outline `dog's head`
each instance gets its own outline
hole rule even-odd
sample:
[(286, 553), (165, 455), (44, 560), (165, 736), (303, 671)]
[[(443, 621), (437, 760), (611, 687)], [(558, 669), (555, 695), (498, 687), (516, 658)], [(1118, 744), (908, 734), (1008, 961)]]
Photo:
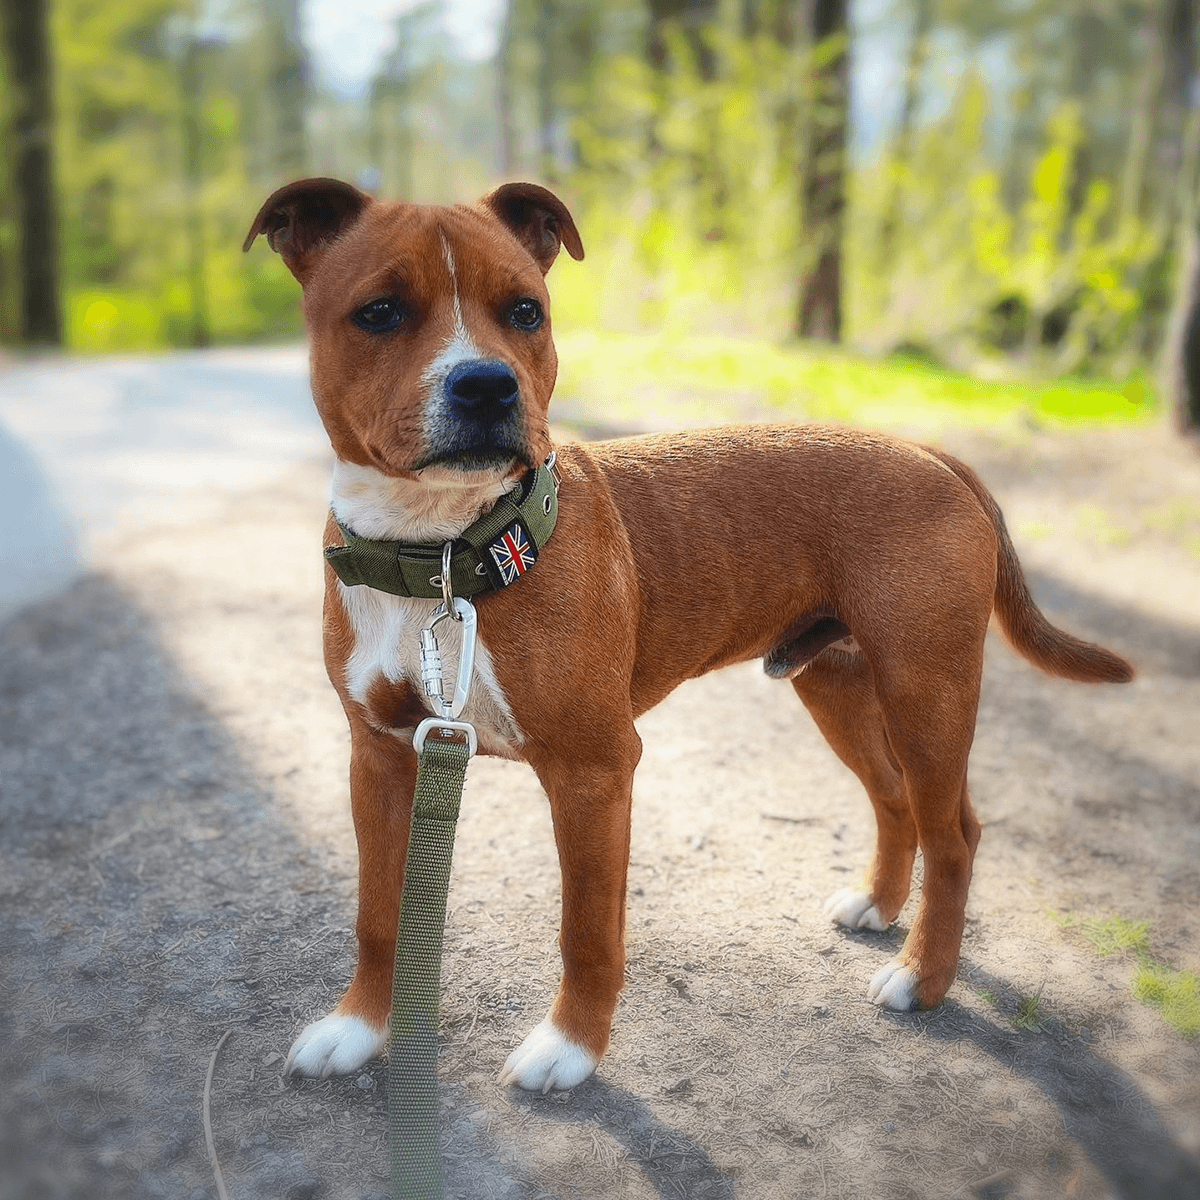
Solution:
[(289, 184), (268, 197), (251, 226), (244, 249), (263, 233), (302, 285), (304, 314), (310, 342), (313, 397), (335, 450), (343, 460), (431, 483), (485, 483), (512, 477), (545, 460), (550, 448), (546, 414), (557, 370), (544, 277), (563, 245), (576, 260), (584, 256), (579, 234), (567, 207), (549, 190), (529, 183), (505, 184), (474, 206), (429, 206), (378, 202), (347, 183), (317, 178)]

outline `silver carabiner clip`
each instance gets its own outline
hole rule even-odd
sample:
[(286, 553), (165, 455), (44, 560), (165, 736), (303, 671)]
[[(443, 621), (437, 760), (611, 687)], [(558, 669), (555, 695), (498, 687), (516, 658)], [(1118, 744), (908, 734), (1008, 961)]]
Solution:
[[(426, 718), (418, 725), (414, 735), (414, 749), (420, 755), (427, 736), (435, 730), (442, 736), (460, 734), (466, 737), (469, 757), (477, 750), (477, 733), (469, 722), (457, 720), (466, 706), (473, 677), (477, 635), (477, 613), (469, 599), (451, 596), (451, 605), (440, 604), (434, 609), (429, 622), (420, 634), (421, 670), (426, 692), (440, 710), (438, 715)], [(445, 700), (440, 651), (434, 630), (439, 623), (447, 619), (457, 620), (462, 636), (452, 700)]]
[[(473, 676), (477, 636), (477, 613), (472, 603), (463, 597), (452, 597), (452, 608), (440, 603), (434, 610), (428, 623), (420, 635), (422, 676), (427, 694), (441, 710), (440, 717), (452, 721), (461, 714), (468, 700)], [(441, 668), (441, 656), (435, 632), (436, 626), (446, 619), (456, 619), (461, 629), (461, 644), (452, 700), (445, 700)]]

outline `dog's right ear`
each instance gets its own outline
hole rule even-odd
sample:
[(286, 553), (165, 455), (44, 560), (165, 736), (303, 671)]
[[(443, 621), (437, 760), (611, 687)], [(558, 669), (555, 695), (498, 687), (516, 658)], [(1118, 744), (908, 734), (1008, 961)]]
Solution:
[(329, 178), (312, 178), (294, 182), (278, 189), (266, 200), (253, 222), (243, 246), (247, 252), (259, 234), (265, 234), (272, 249), (278, 252), (293, 275), (303, 284), (316, 259), (317, 252), (351, 226), (373, 201), (368, 195), (349, 184)]

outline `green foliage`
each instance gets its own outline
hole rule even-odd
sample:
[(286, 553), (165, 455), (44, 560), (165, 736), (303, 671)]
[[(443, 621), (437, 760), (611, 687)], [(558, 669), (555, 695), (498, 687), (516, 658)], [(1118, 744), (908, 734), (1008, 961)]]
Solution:
[(765, 36), (747, 41), (715, 29), (707, 37), (719, 73), (710, 79), (701, 75), (687, 39), (676, 29), (668, 37), (672, 68), (657, 76), (636, 53), (615, 54), (595, 81), (588, 107), (571, 125), (583, 165), (571, 180), (570, 193), (582, 218), (588, 257), (587, 281), (576, 285), (562, 273), (555, 280), (556, 307), (570, 319), (609, 328), (780, 335), (785, 331), (799, 245), (792, 146), (783, 144), (782, 131), (800, 102), (801, 59)]
[[(1108, 367), (1125, 374), (1162, 330), (1166, 302), (1156, 282), (1168, 233), (1161, 223), (1130, 216), (1117, 223), (1112, 189), (1104, 179), (1092, 179), (1076, 200), (1076, 167), (1084, 136), (1078, 102), (1064, 101), (1047, 118), (1024, 185), (1024, 198), (1014, 210), (1006, 203), (1001, 169), (986, 136), (989, 105), (988, 87), (978, 73), (965, 75), (949, 114), (920, 132), (914, 162), (905, 176), (906, 209), (893, 270), (886, 280), (875, 276), (870, 256), (855, 256), (850, 287), (854, 329), (870, 342), (916, 341), (967, 354), (989, 349), (1022, 356), (1031, 368), (1059, 373)], [(855, 192), (854, 244), (865, 244), (882, 216), (878, 208), (882, 188)], [(888, 170), (886, 159), (875, 168)]]
[[(805, 146), (822, 105), (818, 70), (835, 45), (808, 46), (799, 15), (787, 6), (715, 4), (689, 8), (687, 23), (648, 31), (642, 0), (567, 0), (549, 7), (512, 0), (508, 55), (516, 176), (548, 170), (579, 218), (589, 256), (584, 269), (557, 269), (552, 282), (559, 325), (628, 333), (653, 328), (674, 354), (688, 338), (717, 337), (739, 366), (710, 376), (784, 406), (797, 391), (827, 415), (857, 414), (927, 387), (931, 401), (981, 412), (1015, 407), (1058, 421), (1135, 416), (1152, 409), (1148, 367), (1162, 336), (1174, 268), (1172, 187), (1158, 187), (1151, 155), (1140, 205), (1116, 196), (1143, 64), (1133, 50), (1138, 14), (1107, 10), (1092, 22), (1096, 72), (1075, 78), (1050, 51), (1064, 38), (1064, 21), (1043, 4), (985, 17), (977, 5), (937, 5), (935, 35), (976, 38), (1007, 30), (1014, 40), (1012, 88), (976, 64), (939, 78), (934, 55), (918, 85), (946, 105), (921, 104), (902, 162), (887, 143), (851, 154), (843, 257), (845, 326), (850, 344), (877, 354), (899, 345), (927, 347), (943, 362), (1008, 367), (1058, 380), (1036, 391), (1020, 385), (980, 386), (917, 363), (859, 371), (866, 394), (851, 396), (852, 366), (798, 366), (777, 349), (793, 328), (799, 285), (818, 239), (802, 210)], [(56, 0), (57, 151), (69, 344), (91, 351), (189, 343), (202, 308), (215, 341), (289, 335), (299, 331), (295, 284), (264, 251), (242, 258), (237, 248), (258, 199), (281, 181), (285, 151), (277, 84), (303, 62), (303, 48), (287, 44), (279, 3), (251, 0), (202, 5), (194, 0)], [(355, 178), (368, 163), (380, 169), (384, 192), (459, 198), (483, 188), (497, 136), (492, 69), (455, 63), (436, 9), (427, 3), (403, 17), (368, 98), (356, 106), (308, 93), (309, 170)], [(11, 328), (14, 227), (0, 207), (0, 336)], [(202, 148), (194, 180), (185, 178), (184, 127), (196, 123)], [(186, 94), (183, 53), (196, 37), (197, 94)], [(884, 261), (879, 234), (895, 196), (899, 218)], [(545, 161), (541, 108), (549, 102), (557, 151)], [(908, 23), (903, 4), (879, 20)]]
[[(1162, 332), (1167, 301), (1163, 275), (1170, 232), (1159, 215), (1117, 217), (1114, 190), (1102, 176), (1079, 179), (1094, 134), (1078, 99), (1063, 98), (1032, 131), (1018, 202), (991, 131), (992, 85), (977, 69), (965, 72), (946, 115), (916, 129), (912, 161), (895, 164), (886, 148), (851, 170), (849, 232), (844, 248), (849, 339), (863, 348), (924, 344), (963, 362), (994, 353), (1015, 356), (1033, 373), (1117, 375), (1132, 411), (1152, 405), (1143, 364)], [(810, 240), (799, 211), (800, 134), (811, 114), (811, 57), (768, 36), (740, 38), (718, 23), (705, 34), (715, 67), (709, 78), (699, 72), (688, 36), (671, 34), (669, 70), (657, 76), (635, 51), (610, 58), (573, 126), (582, 165), (571, 178), (589, 248), (587, 284), (556, 279), (558, 307), (569, 318), (612, 329), (657, 328), (673, 334), (730, 333), (780, 341), (791, 330), (798, 274), (804, 269)], [(1043, 396), (1039, 408), (1060, 418), (1087, 419), (1108, 413), (1110, 386), (1098, 391), (1099, 411), (1073, 386)], [(885, 206), (896, 184), (902, 185), (902, 213), (890, 267), (881, 273), (876, 251)]]
[[(253, 29), (230, 23), (219, 36), (202, 36), (194, 10), (173, 0), (133, 0), (117, 5), (96, 4), (91, 0), (57, 0), (53, 28), (56, 58), (58, 182), (62, 203), (64, 306), (67, 345), (86, 352), (105, 352), (190, 344), (195, 335), (194, 297), (189, 282), (188, 208), (195, 211), (200, 240), (202, 301), (208, 315), (208, 338), (221, 342), (296, 333), (300, 329), (296, 284), (273, 256), (243, 256), (239, 248), (261, 188), (248, 166), (255, 136), (247, 93), (265, 70)], [(199, 182), (190, 187), (185, 178), (183, 135), (186, 97), (180, 77), (186, 42), (198, 38), (196, 111), (201, 145)], [(5, 224), (0, 220), (0, 255), (4, 254)]]
[[(874, 361), (816, 344), (787, 343), (727, 335), (690, 335), (664, 330), (653, 334), (603, 332), (588, 323), (564, 320), (556, 306), (555, 321), (560, 364), (556, 406), (561, 415), (577, 406), (588, 414), (602, 412), (613, 425), (643, 426), (648, 411), (661, 421), (692, 422), (739, 419), (748, 411), (781, 417), (843, 420), (912, 430), (1030, 418), (1056, 423), (1085, 419), (1119, 421), (1143, 419), (1155, 411), (1138, 386), (1119, 387), (1096, 380), (1069, 378), (1047, 383), (1012, 380), (985, 380), (948, 370), (918, 358), (898, 355)], [(610, 383), (614, 377), (628, 382), (615, 392)], [(567, 266), (562, 279), (576, 273)]]

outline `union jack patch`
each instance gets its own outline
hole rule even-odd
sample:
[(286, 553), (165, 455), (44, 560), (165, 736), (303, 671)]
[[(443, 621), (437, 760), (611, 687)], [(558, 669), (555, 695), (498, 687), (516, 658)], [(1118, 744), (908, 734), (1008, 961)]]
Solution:
[(488, 549), (498, 570), (502, 586), (508, 586), (533, 565), (537, 557), (537, 551), (520, 522), (508, 527)]

